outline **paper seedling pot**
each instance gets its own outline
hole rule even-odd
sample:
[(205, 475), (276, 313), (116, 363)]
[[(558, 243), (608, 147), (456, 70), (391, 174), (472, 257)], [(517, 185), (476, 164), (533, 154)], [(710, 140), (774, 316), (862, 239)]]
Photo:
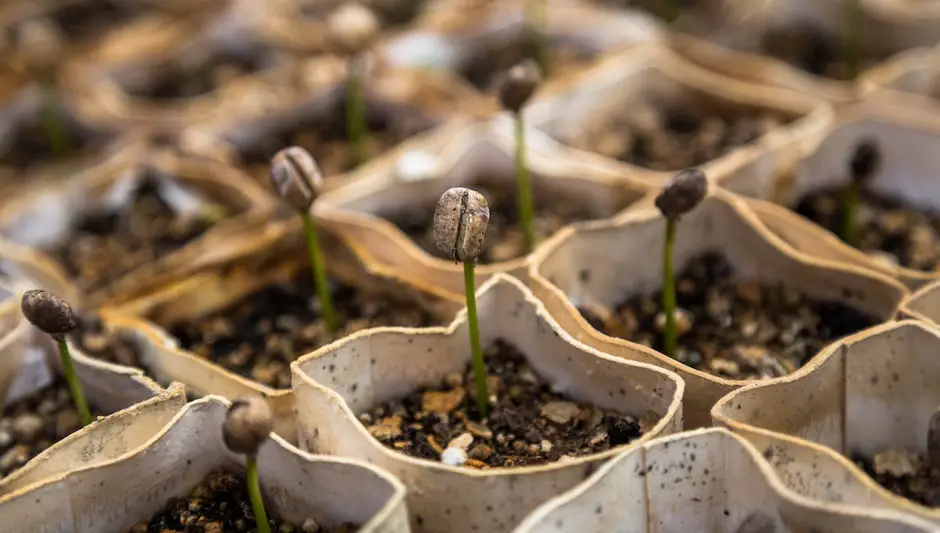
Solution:
[(930, 524), (902, 514), (824, 505), (794, 494), (783, 486), (755, 447), (744, 439), (724, 429), (712, 428), (659, 438), (624, 453), (604, 465), (586, 481), (539, 507), (513, 533), (599, 533), (613, 531), (628, 533), (704, 531), (715, 533), (732, 533), (752, 530), (738, 529), (755, 514), (769, 521), (769, 529), (753, 530), (769, 533), (776, 531), (819, 531), (853, 533), (921, 532), (934, 531)]
[[(625, 109), (685, 106), (723, 111), (738, 109), (771, 112), (793, 120), (787, 124), (778, 126), (754, 141), (700, 166), (710, 179), (735, 192), (750, 196), (762, 196), (772, 178), (772, 172), (781, 162), (790, 160), (814, 144), (832, 119), (832, 110), (824, 102), (811, 96), (751, 84), (720, 76), (685, 61), (663, 46), (647, 45), (611, 55), (569, 82), (547, 89), (526, 111), (527, 123), (546, 135), (530, 137), (530, 144), (549, 151), (576, 154), (597, 167), (628, 174), (656, 186), (661, 186), (680, 168), (662, 171), (637, 166), (569, 146), (568, 142), (582, 134), (590, 121), (610, 113), (620, 113)], [(509, 122), (502, 121), (502, 130)]]
[[(676, 371), (685, 380), (687, 387), (684, 403), (686, 428), (709, 426), (709, 409), (722, 395), (749, 382), (725, 379), (692, 368), (645, 346), (603, 334), (591, 326), (580, 314), (576, 305), (598, 305), (609, 308), (636, 294), (645, 294), (662, 285), (662, 262), (649, 258), (662, 256), (665, 221), (657, 209), (652, 207), (628, 213), (613, 221), (601, 222), (562, 232), (535, 254), (530, 265), (530, 278), (533, 291), (564, 330), (574, 337), (600, 351), (633, 360), (653, 364)], [(819, 260), (797, 251), (768, 231), (738, 197), (721, 190), (714, 190), (693, 211), (684, 216), (677, 227), (674, 255), (675, 271), (681, 271), (688, 259), (707, 251), (718, 251), (726, 257), (739, 278), (766, 283), (780, 283), (823, 299), (841, 302), (883, 320), (892, 320), (906, 292), (903, 286), (889, 276), (852, 265)]]
[[(240, 240), (237, 246), (207, 260), (198, 273), (165, 286), (147, 296), (115, 306), (106, 312), (109, 319), (137, 331), (148, 339), (142, 361), (160, 382), (177, 381), (186, 384), (188, 390), (196, 396), (216, 395), (231, 399), (244, 395), (260, 394), (268, 400), (275, 417), (275, 432), (292, 443), (296, 441), (294, 402), (290, 389), (275, 389), (246, 378), (215, 363), (181, 348), (168, 332), (155, 324), (168, 325), (209, 315), (278, 280), (287, 279), (298, 269), (310, 265), (299, 220), (267, 223), (265, 230)], [(423, 271), (407, 273), (377, 265), (359, 263), (335, 237), (328, 223), (317, 220), (320, 239), (330, 277), (361, 290), (381, 294), (390, 299), (416, 303), (441, 320), (449, 320), (459, 309), (461, 304), (443, 297), (440, 291), (423, 283)]]
[[(162, 430), (141, 446), (105, 463), (72, 471), (0, 500), (0, 515), (5, 526), (17, 531), (71, 532), (76, 531), (127, 531), (136, 523), (148, 519), (172, 498), (186, 495), (212, 471), (220, 469), (242, 471), (244, 458), (227, 450), (222, 441), (222, 426), (228, 403), (219, 397), (208, 397), (187, 404)], [(391, 476), (367, 464), (349, 460), (311, 456), (289, 445), (275, 434), (258, 452), (259, 477), (268, 513), (293, 523), (302, 523), (310, 517), (328, 528), (349, 521), (361, 524), (359, 531), (367, 533), (405, 533), (409, 532), (403, 485)]]
[(908, 297), (903, 303), (901, 309), (901, 314), (906, 317), (924, 322), (928, 324), (940, 326), (940, 281), (936, 281), (925, 285)]
[[(921, 506), (884, 490), (843, 454), (858, 453), (868, 457), (896, 446), (917, 453), (925, 452), (928, 420), (940, 402), (940, 393), (934, 385), (940, 370), (935, 354), (940, 342), (940, 333), (934, 328), (915, 321), (905, 320), (865, 330), (829, 346), (808, 366), (777, 382), (754, 384), (726, 396), (713, 408), (712, 415), (716, 424), (725, 426), (756, 442), (763, 442), (769, 434), (812, 450), (796, 452), (805, 457), (823, 456), (823, 475), (837, 475), (853, 488), (844, 499), (871, 507), (901, 510), (940, 525), (940, 511)], [(816, 498), (839, 501), (842, 497), (838, 487), (831, 488), (820, 475), (806, 475), (810, 464), (805, 461), (780, 461), (776, 466), (800, 493)], [(792, 446), (783, 446), (783, 453), (792, 455)]]
[(446, 328), (376, 328), (345, 338), (301, 358), (292, 365), (300, 447), (313, 452), (364, 459), (396, 475), (408, 487), (412, 526), (416, 531), (465, 533), (473, 531), (508, 532), (534, 507), (583, 480), (598, 465), (619, 451), (681, 428), (681, 400), (684, 386), (675, 374), (610, 356), (582, 345), (560, 329), (542, 305), (517, 279), (498, 273), (478, 290), (478, 315), (481, 320), (481, 341), (484, 346), (501, 337), (525, 354), (534, 371), (575, 399), (640, 417), (651, 413), (660, 419), (632, 444), (606, 452), (541, 466), (479, 470), (447, 466), (439, 462), (412, 458), (388, 449), (371, 436), (357, 418), (357, 412), (441, 381), (447, 372), (462, 371), (471, 356), (467, 336), (466, 315), (464, 311)]
[(860, 81), (863, 94), (865, 98), (896, 105), (914, 107), (921, 113), (930, 110), (935, 113), (940, 110), (940, 48), (917, 48), (900, 53), (889, 60), (869, 70)]
[(274, 208), (274, 200), (264, 189), (233, 168), (212, 160), (194, 157), (179, 157), (165, 152), (155, 153), (141, 161), (133, 150), (120, 153), (63, 184), (49, 184), (25, 191), (0, 209), (0, 233), (14, 242), (38, 249), (32, 255), (32, 260), (48, 269), (62, 269), (38, 248), (56, 243), (68, 236), (70, 222), (88, 209), (100, 205), (124, 205), (133, 197), (128, 193), (135, 179), (135, 171), (150, 165), (161, 174), (160, 186), (182, 212), (192, 212), (212, 204), (223, 206), (228, 216), (214, 224), (209, 230), (174, 252), (131, 270), (111, 283), (97, 286), (79, 287), (87, 296), (86, 304), (93, 305), (109, 300), (121, 301), (190, 272), (189, 267), (198, 263), (203, 255), (221, 253), (220, 249), (238, 246), (238, 234), (256, 227), (269, 217)]
[[(501, 184), (515, 190), (516, 176), (513, 138), (494, 135), (488, 123), (473, 123), (448, 135), (433, 133), (397, 149), (386, 158), (386, 164), (363, 170), (347, 185), (323, 196), (313, 209), (335, 225), (339, 234), (360, 260), (387, 265), (404, 271), (421, 270), (427, 283), (444, 291), (460, 302), (464, 293), (462, 267), (445, 258), (424, 251), (392, 222), (384, 218), (412, 210), (426, 210), (429, 223), (439, 196), (450, 187)], [(650, 191), (649, 187), (621, 174), (594, 171), (579, 161), (559, 156), (530, 144), (526, 154), (535, 199), (546, 198), (545, 203), (575, 201), (599, 218), (606, 218), (631, 207)], [(526, 280), (525, 257), (476, 266), (476, 280), (479, 285), (492, 273), (505, 272)]]
[[(940, 119), (915, 109), (892, 106), (870, 101), (841, 109), (835, 126), (829, 130), (816, 148), (803, 158), (790, 162), (778, 176), (770, 200), (786, 206), (794, 206), (804, 195), (817, 190), (846, 183), (848, 179), (847, 164), (859, 141), (870, 138), (876, 140), (882, 155), (880, 169), (865, 186), (876, 192), (896, 197), (910, 205), (925, 208), (940, 209), (940, 190), (933, 185), (935, 170), (940, 163), (940, 155), (931, 149), (940, 137)], [(789, 223), (772, 209), (757, 205), (755, 211), (766, 226), (784, 240), (802, 251), (816, 256), (824, 242), (836, 240), (836, 236), (817, 226), (810, 231), (811, 223), (797, 224)], [(935, 272), (918, 271), (881, 261), (874, 261), (858, 250), (843, 252), (838, 259), (856, 261), (894, 276), (909, 287), (915, 288), (938, 277)]]

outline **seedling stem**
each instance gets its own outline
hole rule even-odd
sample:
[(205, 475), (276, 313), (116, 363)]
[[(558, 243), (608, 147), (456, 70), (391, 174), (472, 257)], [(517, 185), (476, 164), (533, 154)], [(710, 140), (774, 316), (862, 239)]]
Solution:
[(851, 181), (845, 189), (843, 193), (843, 204), (841, 212), (840, 230), (839, 234), (843, 241), (852, 246), (858, 246), (858, 233), (856, 221), (857, 216), (857, 208), (860, 196), (860, 184), (855, 181)]
[(325, 266), (319, 244), (315, 221), (309, 212), (305, 211), (301, 215), (307, 239), (307, 244), (314, 284), (321, 307), (321, 314), (329, 332), (333, 334), (338, 330), (338, 323), (328, 284)]
[(547, 8), (546, 4), (547, 0), (527, 0), (526, 7), (527, 28), (532, 55), (539, 67), (540, 71), (545, 78), (550, 75), (551, 62), (546, 34)]
[(534, 209), (532, 195), (532, 189), (530, 176), (526, 161), (525, 126), (521, 110), (514, 114), (516, 153), (517, 194), (518, 210), (520, 223), (523, 233), (525, 250), (527, 254), (533, 250), (536, 240), (533, 221), (534, 217)]
[(846, 67), (849, 80), (855, 80), (859, 74), (860, 66), (860, 38), (861, 10), (859, 0), (843, 0), (844, 4), (845, 14), (844, 12), (843, 45), (844, 63)]
[(262, 499), (258, 473), (257, 458), (255, 454), (248, 454), (246, 457), (246, 478), (248, 491), (256, 523), (257, 533), (270, 533), (270, 527), (265, 508)]
[(56, 339), (66, 381), (68, 385), (72, 398), (80, 419), (83, 426), (89, 425), (93, 420), (86, 400), (80, 383), (75, 373), (72, 361), (65, 337)]
[(356, 58), (351, 58), (349, 64), (347, 80), (346, 110), (347, 128), (355, 165), (359, 166), (367, 161), (366, 144), (368, 133), (368, 128), (366, 120), (362, 80), (360, 70), (361, 66)]
[(486, 380), (486, 370), (481, 345), (475, 295), (475, 260), (466, 260), (464, 264), (464, 275), (468, 326), (472, 356), (472, 361), (476, 390), (476, 400), (481, 419), (485, 419), (489, 414), (488, 391)]
[(676, 326), (675, 322), (676, 304), (676, 296), (673, 266), (673, 253), (676, 225), (676, 219), (667, 219), (663, 261), (664, 276), (663, 291), (663, 311), (665, 315), (665, 326), (663, 343), (665, 353), (671, 357), (675, 356), (677, 349)]
[(59, 111), (58, 104), (57, 92), (53, 84), (44, 84), (41, 88), (43, 104), (42, 105), (42, 122), (44, 130), (54, 157), (58, 159), (66, 157), (69, 153), (71, 144), (67, 129)]

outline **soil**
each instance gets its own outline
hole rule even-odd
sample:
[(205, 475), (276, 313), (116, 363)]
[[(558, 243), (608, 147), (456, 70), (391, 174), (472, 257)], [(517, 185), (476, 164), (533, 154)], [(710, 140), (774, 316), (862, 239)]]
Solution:
[(38, 114), (20, 128), (10, 140), (11, 145), (0, 156), (0, 167), (11, 167), (24, 174), (39, 166), (62, 161), (75, 156), (82, 156), (92, 153), (103, 145), (106, 140), (105, 136), (95, 134), (81, 127), (69, 120), (62, 119), (61, 123), (67, 132), (68, 143), (65, 155), (57, 155), (42, 124), (42, 117)]
[(127, 93), (137, 97), (159, 100), (173, 100), (191, 98), (206, 95), (237, 78), (257, 72), (275, 64), (276, 60), (275, 56), (254, 50), (243, 53), (232, 51), (219, 51), (206, 61), (191, 65), (186, 65), (176, 62), (164, 65), (158, 69), (146, 73), (133, 83), (125, 83), (124, 88)]
[[(247, 533), (256, 531), (256, 524), (248, 492), (244, 474), (237, 474), (221, 471), (211, 472), (186, 498), (171, 498), (164, 508), (153, 516), (148, 522), (141, 522), (130, 529), (129, 533), (228, 533), (243, 532)], [(352, 524), (343, 524), (334, 528), (321, 527), (314, 519), (308, 519), (301, 525), (286, 523), (272, 518), (268, 509), (271, 532), (283, 533), (352, 533), (358, 530), (359, 526)]]
[(384, 296), (368, 294), (345, 285), (330, 284), (334, 305), (339, 316), (340, 331), (331, 339), (320, 314), (320, 302), (316, 299), (310, 269), (301, 269), (287, 281), (272, 284), (243, 298), (232, 306), (200, 319), (172, 325), (169, 329), (179, 340), (183, 348), (264, 385), (282, 389), (291, 387), (290, 363), (299, 357), (331, 341), (370, 327), (387, 326), (415, 327), (432, 325), (435, 321), (430, 315), (416, 306), (393, 301)]
[[(285, 129), (272, 132), (257, 139), (240, 151), (241, 165), (264, 184), (269, 185), (269, 172), (271, 159), (279, 150), (291, 146), (299, 146), (309, 151), (317, 162), (325, 179), (354, 169), (356, 165), (354, 153), (349, 143), (346, 125), (345, 97), (328, 116), (296, 123)], [(366, 105), (366, 119), (369, 133), (365, 143), (367, 158), (372, 159), (396, 146), (406, 139), (429, 130), (435, 125), (434, 121), (425, 117), (416, 109), (405, 107), (380, 110)]]
[(880, 485), (893, 493), (928, 507), (940, 507), (940, 469), (929, 466), (926, 456), (908, 452), (904, 450), (889, 450), (870, 459), (857, 454), (853, 455), (852, 460)]
[[(898, 199), (863, 189), (857, 210), (859, 249), (888, 265), (899, 265), (916, 270), (933, 271), (940, 269), (940, 213), (932, 210), (915, 208)], [(845, 186), (813, 192), (800, 200), (795, 208), (798, 213), (837, 234), (840, 225), (842, 199)]]
[(104, 361), (120, 365), (142, 369), (152, 377), (152, 373), (144, 365), (141, 360), (140, 348), (136, 339), (129, 332), (112, 328), (107, 325), (96, 314), (79, 315), (77, 326), (69, 335), (69, 341), (79, 348), (86, 355)]
[[(828, 35), (824, 32), (810, 26), (791, 27), (771, 28), (765, 35), (762, 45), (763, 53), (784, 61), (811, 74), (841, 81), (848, 81), (851, 77), (850, 69), (847, 63), (838, 37)], [(886, 59), (887, 55), (875, 56), (865, 55), (863, 50), (859, 63), (859, 73)]]
[[(448, 374), (440, 387), (416, 391), (401, 399), (382, 404), (358, 416), (371, 435), (390, 448), (410, 456), (440, 461), (443, 450), (455, 439), (472, 441), (465, 447), (469, 458), (465, 465), (472, 468), (515, 467), (551, 463), (561, 459), (596, 454), (628, 443), (642, 436), (641, 422), (634, 417), (579, 403), (553, 391), (550, 385), (542, 381), (515, 347), (503, 340), (498, 340), (484, 350), (491, 404), (490, 416), (481, 422), (476, 404), (473, 372), (469, 361), (464, 371)], [(643, 420), (644, 428), (650, 420)]]
[[(47, 387), (28, 397), (6, 406), (0, 419), (0, 478), (7, 476), (19, 469), (31, 459), (64, 438), (81, 428), (80, 419), (74, 405), (65, 380), (59, 379)], [(92, 407), (92, 415), (97, 416), (103, 414)]]
[(737, 148), (748, 144), (791, 120), (771, 111), (741, 108), (709, 109), (703, 105), (696, 108), (690, 104), (684, 109), (630, 108), (628, 112), (603, 113), (588, 122), (582, 133), (565, 141), (577, 148), (622, 161), (626, 163), (658, 171), (674, 171), (707, 163)]
[(134, 199), (122, 209), (112, 210), (102, 206), (89, 208), (72, 222), (69, 234), (46, 250), (87, 293), (100, 289), (137, 267), (149, 264), (179, 249), (205, 232), (216, 222), (226, 215), (223, 208), (216, 206), (191, 215), (178, 215), (164, 198), (153, 169), (139, 181), (134, 193)]
[[(676, 277), (677, 302), (676, 325), (678, 336), (677, 360), (699, 370), (730, 379), (766, 379), (782, 376), (797, 370), (829, 343), (877, 323), (875, 318), (840, 303), (812, 298), (788, 287), (735, 279), (734, 268), (718, 253), (707, 253), (693, 258)], [(612, 310), (596, 307), (579, 309), (582, 315), (593, 327), (606, 334), (637, 342), (661, 351), (665, 317), (661, 309), (661, 288), (652, 294), (631, 297)]]
[[(478, 263), (486, 264), (514, 259), (526, 255), (521, 227), (519, 226), (515, 184), (507, 185), (485, 180), (482, 185), (472, 187), (487, 198), (490, 210), (490, 220), (487, 228), (483, 252), (478, 259)], [(570, 223), (598, 218), (598, 214), (593, 212), (586, 206), (574, 201), (557, 198), (547, 198), (534, 190), (534, 223), (538, 240), (543, 240)], [(432, 222), (436, 201), (420, 208), (411, 208), (407, 211), (390, 213), (383, 216), (399, 228), (422, 249), (433, 256), (443, 256), (434, 241)]]
[[(525, 58), (536, 58), (534, 42), (529, 38), (496, 50), (484, 49), (469, 60), (459, 73), (472, 85), (480, 91), (494, 94), (500, 76)], [(550, 64), (550, 78), (556, 78), (566, 76), (572, 72), (584, 67), (596, 57), (597, 53), (584, 47), (578, 43), (552, 39), (548, 43), (548, 52)]]

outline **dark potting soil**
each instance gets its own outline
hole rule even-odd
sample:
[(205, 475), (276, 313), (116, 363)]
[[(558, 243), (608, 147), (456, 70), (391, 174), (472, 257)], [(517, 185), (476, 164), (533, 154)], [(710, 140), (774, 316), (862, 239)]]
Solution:
[[(806, 25), (795, 27), (770, 28), (764, 36), (762, 48), (765, 53), (811, 74), (841, 81), (848, 81), (852, 76), (851, 70), (838, 36), (831, 36), (818, 29)], [(859, 73), (886, 59), (887, 55), (873, 56), (862, 54), (859, 58)]]
[[(522, 231), (519, 225), (515, 184), (489, 185), (473, 185), (474, 189), (484, 195), (489, 203), (490, 219), (486, 232), (483, 252), (478, 259), (479, 264), (488, 264), (526, 256)], [(598, 218), (586, 205), (579, 205), (576, 201), (557, 198), (547, 198), (534, 190), (534, 225), (537, 238), (542, 241), (570, 223)], [(390, 213), (384, 217), (398, 227), (422, 249), (433, 256), (443, 256), (434, 241), (432, 222), (436, 203), (430, 203), (422, 208)]]
[(255, 50), (239, 53), (234, 51), (216, 52), (208, 60), (197, 65), (186, 65), (175, 63), (162, 66), (159, 71), (152, 72), (131, 84), (125, 83), (124, 88), (127, 93), (138, 97), (159, 100), (174, 100), (202, 96), (207, 94), (237, 78), (254, 73), (276, 64), (275, 56)]
[(491, 399), (495, 396), (488, 418), (479, 423), (472, 369), (469, 361), (463, 373), (456, 372), (446, 375), (441, 387), (416, 391), (401, 399), (380, 405), (358, 416), (372, 436), (389, 448), (414, 457), (438, 461), (450, 441), (466, 433), (473, 437), (467, 451), (469, 459), (465, 466), (474, 468), (513, 467), (550, 463), (565, 457), (577, 457), (601, 452), (629, 443), (642, 435), (641, 424), (636, 418), (576, 402), (552, 391), (551, 386), (540, 379), (517, 349), (501, 339), (484, 350)]
[[(888, 262), (921, 271), (933, 271), (940, 268), (940, 213), (907, 205), (901, 200), (863, 189), (857, 211), (858, 233), (858, 248)], [(837, 234), (840, 229), (843, 196), (846, 186), (816, 191), (807, 195), (798, 202), (796, 209), (798, 213)]]
[(855, 454), (851, 459), (880, 485), (893, 493), (928, 507), (940, 507), (940, 468), (931, 468), (925, 456), (901, 450), (890, 450), (871, 459)]
[(150, 376), (151, 372), (144, 365), (141, 360), (140, 348), (136, 339), (128, 332), (109, 327), (96, 315), (80, 315), (76, 327), (69, 335), (69, 341), (78, 347), (85, 355), (111, 363), (142, 369)]
[[(495, 50), (484, 50), (469, 60), (459, 74), (480, 91), (493, 93), (500, 77), (515, 65), (528, 58), (535, 58), (537, 49), (532, 37)], [(548, 41), (548, 51), (550, 68), (549, 77), (554, 78), (562, 77), (587, 65), (598, 54), (576, 43), (552, 39)]]
[(274, 388), (287, 388), (291, 387), (290, 363), (299, 357), (331, 341), (370, 327), (387, 326), (415, 327), (433, 325), (434, 318), (415, 305), (392, 301), (388, 297), (366, 293), (345, 285), (330, 284), (341, 331), (331, 338), (322, 319), (320, 301), (315, 295), (310, 269), (301, 269), (286, 281), (272, 284), (247, 296), (228, 308), (198, 320), (172, 325), (169, 331), (180, 340), (182, 347), (202, 357), (207, 358), (232, 371)]
[[(813, 298), (788, 287), (735, 279), (734, 269), (722, 255), (707, 253), (692, 259), (676, 277), (678, 352), (675, 359), (697, 369), (730, 379), (764, 379), (786, 375), (801, 367), (826, 345), (840, 338), (871, 326), (877, 322), (875, 318), (841, 303)], [(665, 317), (661, 312), (661, 288), (652, 294), (631, 297), (614, 309), (581, 308), (581, 315), (601, 332), (663, 350), (662, 339)]]
[(56, 9), (52, 12), (51, 17), (68, 38), (69, 43), (85, 42), (97, 38), (144, 13), (146, 8), (139, 4), (109, 0), (107, 1), (86, 1), (70, 2), (64, 7)]
[(65, 152), (57, 154), (48, 134), (42, 123), (42, 117), (38, 114), (17, 131), (11, 145), (0, 156), (0, 166), (12, 167), (25, 173), (35, 167), (89, 154), (104, 144), (106, 140), (105, 136), (94, 134), (77, 126), (74, 122), (60, 117), (59, 123), (64, 130), (66, 141)]
[[(248, 492), (244, 473), (234, 474), (222, 471), (217, 471), (209, 474), (187, 497), (170, 499), (162, 510), (158, 512), (147, 522), (141, 522), (131, 528), (129, 533), (219, 533), (256, 532), (256, 524)], [(271, 532), (282, 533), (352, 533), (358, 530), (359, 526), (352, 524), (343, 524), (333, 528), (322, 527), (312, 518), (299, 525), (282, 522), (268, 515)]]
[(137, 184), (132, 201), (120, 209), (114, 210), (103, 207), (92, 207), (72, 222), (69, 234), (47, 249), (48, 253), (62, 265), (70, 276), (77, 279), (81, 289), (89, 292), (102, 288), (133, 269), (160, 259), (177, 250), (204, 233), (225, 214), (218, 206), (189, 215), (176, 213), (164, 197), (159, 184), (153, 176), (148, 175)]
[[(47, 387), (34, 393), (28, 397), (6, 406), (0, 419), (0, 478), (7, 476), (25, 465), (28, 461), (54, 444), (81, 428), (81, 423), (65, 380), (58, 379)], [(91, 406), (92, 414), (96, 416), (102, 414)]]
[(657, 110), (646, 108), (622, 113), (604, 113), (589, 122), (581, 134), (565, 141), (574, 147), (649, 169), (663, 171), (678, 170), (707, 163), (737, 148), (748, 144), (789, 121), (789, 119), (769, 111), (741, 109), (727, 109), (721, 112), (705, 113), (673, 109)]

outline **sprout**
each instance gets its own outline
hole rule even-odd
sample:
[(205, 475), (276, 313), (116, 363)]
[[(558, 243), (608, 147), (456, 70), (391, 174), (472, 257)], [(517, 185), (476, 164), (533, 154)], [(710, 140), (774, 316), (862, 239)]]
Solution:
[(435, 210), (433, 224), (435, 242), (440, 251), (456, 262), (463, 262), (468, 325), (476, 390), (476, 400), (481, 419), (488, 417), (488, 391), (486, 383), (486, 370), (482, 352), (476, 307), (474, 269), (475, 261), (482, 251), (490, 214), (487, 200), (478, 192), (462, 187), (449, 188), (442, 194)]
[(80, 383), (76, 375), (66, 340), (66, 334), (74, 330), (78, 322), (75, 314), (68, 303), (54, 295), (44, 290), (29, 290), (22, 295), (21, 308), (24, 315), (31, 324), (54, 339), (57, 344), (67, 384), (77, 411), (83, 426), (90, 424), (93, 420)]
[(854, 80), (858, 77), (860, 68), (860, 39), (862, 11), (861, 12), (860, 0), (842, 0), (845, 11), (843, 18), (843, 40), (842, 44), (843, 58), (843, 62), (847, 69), (848, 80)]
[(236, 398), (228, 410), (222, 429), (224, 443), (232, 451), (246, 456), (246, 476), (248, 492), (255, 518), (258, 533), (270, 533), (270, 526), (261, 495), (257, 462), (257, 454), (261, 446), (268, 438), (273, 428), (273, 415), (266, 401), (258, 396)]
[(321, 307), (321, 315), (330, 333), (335, 333), (338, 327), (338, 323), (329, 289), (323, 255), (318, 243), (318, 237), (314, 219), (310, 213), (310, 208), (322, 189), (323, 183), (322, 175), (315, 161), (307, 151), (299, 147), (289, 147), (278, 152), (272, 160), (271, 171), (271, 180), (275, 189), (288, 205), (297, 210), (303, 222), (307, 242), (314, 285)]
[(850, 179), (842, 198), (841, 220), (839, 235), (843, 241), (852, 246), (858, 246), (859, 233), (857, 219), (858, 206), (862, 190), (865, 184), (869, 182), (880, 167), (881, 158), (877, 144), (873, 139), (867, 139), (858, 144), (849, 162)]
[(708, 185), (707, 179), (703, 172), (695, 168), (690, 168), (678, 172), (663, 188), (655, 200), (655, 204), (667, 221), (664, 245), (663, 266), (663, 298), (662, 305), (666, 320), (663, 342), (664, 352), (673, 358), (676, 353), (677, 341), (675, 315), (676, 311), (676, 298), (673, 265), (673, 249), (677, 222), (681, 216), (691, 211), (703, 200), (707, 193)]
[(63, 42), (65, 38), (60, 28), (52, 21), (44, 18), (28, 21), (20, 26), (18, 36), (18, 46), (23, 51), (26, 63), (34, 73), (39, 82), (42, 99), (42, 122), (44, 131), (54, 156), (58, 158), (68, 155), (71, 143), (67, 127), (59, 107), (60, 96), (57, 89), (56, 66), (63, 54)]
[(550, 75), (551, 61), (548, 48), (546, 34), (547, 0), (526, 0), (525, 9), (526, 25), (532, 57), (538, 65), (541, 72), (546, 76)]
[(660, 15), (667, 23), (672, 24), (678, 19), (680, 12), (679, 0), (660, 0)]
[(525, 128), (523, 117), (523, 109), (541, 83), (541, 76), (537, 65), (530, 59), (516, 65), (506, 73), (499, 87), (499, 99), (502, 107), (513, 114), (515, 126), (516, 165), (518, 216), (523, 233), (526, 252), (531, 252), (534, 247), (536, 239), (533, 220), (534, 210), (530, 177), (526, 163)]

